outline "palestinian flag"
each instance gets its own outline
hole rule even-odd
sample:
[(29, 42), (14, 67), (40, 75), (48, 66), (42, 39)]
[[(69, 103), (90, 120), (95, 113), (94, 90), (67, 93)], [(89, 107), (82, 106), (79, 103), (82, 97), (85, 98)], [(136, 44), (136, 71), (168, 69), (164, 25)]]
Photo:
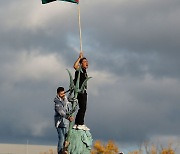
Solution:
[[(79, 1), (80, 0), (61, 0), (59, 1), (64, 1), (73, 3), (77, 3), (78, 5)], [(57, 1), (55, 0), (42, 0), (42, 4), (51, 3), (49, 2)]]

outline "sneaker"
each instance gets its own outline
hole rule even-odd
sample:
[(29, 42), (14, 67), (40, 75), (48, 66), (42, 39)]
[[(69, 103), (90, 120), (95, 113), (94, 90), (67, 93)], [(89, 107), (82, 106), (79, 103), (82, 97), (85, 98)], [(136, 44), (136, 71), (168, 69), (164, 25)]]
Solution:
[(83, 125), (79, 125), (78, 124), (77, 129), (82, 130), (89, 131), (90, 130), (87, 126)]
[(75, 124), (73, 127), (73, 129), (77, 129), (77, 125)]

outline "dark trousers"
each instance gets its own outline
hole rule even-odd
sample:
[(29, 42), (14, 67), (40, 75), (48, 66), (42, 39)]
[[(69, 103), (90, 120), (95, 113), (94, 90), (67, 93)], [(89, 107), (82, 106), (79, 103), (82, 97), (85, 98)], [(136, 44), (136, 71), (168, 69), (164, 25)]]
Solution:
[(87, 104), (87, 93), (79, 93), (77, 97), (79, 106), (79, 108), (78, 112), (76, 116), (75, 123), (77, 125), (83, 125), (84, 124), (84, 120)]

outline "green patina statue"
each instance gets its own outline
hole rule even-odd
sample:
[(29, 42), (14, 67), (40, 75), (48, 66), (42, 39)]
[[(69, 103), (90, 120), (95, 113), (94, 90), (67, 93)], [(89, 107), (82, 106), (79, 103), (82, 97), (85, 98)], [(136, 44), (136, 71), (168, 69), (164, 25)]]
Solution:
[[(91, 147), (92, 145), (92, 141), (93, 141), (91, 133), (87, 130), (80, 130), (72, 129), (73, 125), (73, 122), (70, 122), (69, 125), (69, 129), (67, 137), (65, 142), (64, 149), (64, 154), (90, 154)], [(79, 87), (80, 74), (81, 68), (81, 66), (78, 71), (78, 78), (75, 86), (74, 83), (74, 82), (71, 74), (69, 70), (67, 70), (69, 75), (70, 81), (69, 91), (70, 91), (69, 95), (69, 99), (71, 99), (72, 105), (72, 110), (70, 114), (69, 112), (69, 115), (74, 117), (76, 109), (78, 104), (77, 99), (78, 93), (80, 93), (84, 91), (87, 84), (87, 81), (92, 77), (88, 77), (83, 83), (81, 87)], [(72, 95), (73, 93), (73, 97)]]

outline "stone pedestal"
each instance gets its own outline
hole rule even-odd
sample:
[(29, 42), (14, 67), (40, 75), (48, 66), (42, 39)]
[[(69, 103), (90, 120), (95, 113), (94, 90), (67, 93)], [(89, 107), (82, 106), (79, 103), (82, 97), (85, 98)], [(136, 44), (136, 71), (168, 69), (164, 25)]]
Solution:
[(90, 132), (91, 131), (80, 130), (72, 129), (72, 131), (70, 135), (70, 143), (68, 147), (68, 153), (71, 154), (90, 154), (90, 152), (92, 145), (92, 140), (93, 142), (92, 136)]

